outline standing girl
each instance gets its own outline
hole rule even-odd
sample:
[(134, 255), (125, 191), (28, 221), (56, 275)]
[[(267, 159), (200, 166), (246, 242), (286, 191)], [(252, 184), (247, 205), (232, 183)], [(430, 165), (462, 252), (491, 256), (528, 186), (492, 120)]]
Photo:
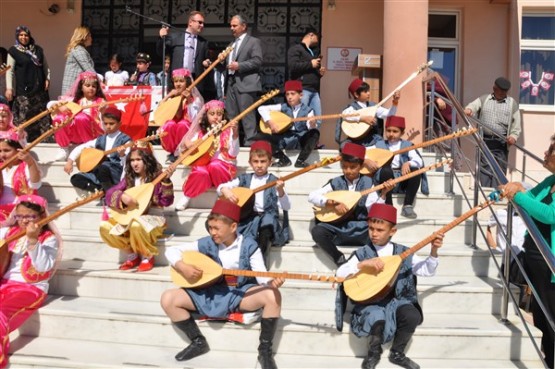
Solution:
[[(120, 266), (120, 270), (128, 270), (138, 266), (138, 271), (142, 272), (151, 270), (154, 265), (154, 256), (159, 254), (156, 245), (157, 239), (161, 237), (166, 227), (166, 221), (163, 215), (163, 208), (172, 205), (174, 198), (173, 185), (170, 179), (174, 169), (170, 167), (165, 170), (166, 178), (155, 186), (150, 206), (146, 214), (139, 217), (136, 221), (132, 221), (127, 227), (117, 223), (112, 218), (100, 223), (100, 235), (104, 242), (110, 246), (122, 250), (128, 254), (126, 261)], [(118, 184), (107, 191), (105, 199), (108, 206), (116, 210), (131, 209), (137, 207), (137, 200), (124, 193), (125, 189), (151, 182), (162, 172), (162, 168), (153, 155), (151, 146), (147, 144), (146, 146), (134, 147), (126, 158), (125, 173), (125, 178)]]
[(177, 96), (182, 93), (182, 103), (175, 116), (172, 120), (169, 120), (162, 126), (161, 131), (167, 132), (167, 135), (161, 138), (161, 144), (165, 151), (169, 153), (167, 162), (171, 162), (175, 161), (176, 157), (179, 153), (179, 144), (189, 129), (192, 121), (201, 109), (204, 103), (203, 98), (195, 87), (187, 97), (180, 91), (184, 91), (193, 81), (189, 70), (182, 68), (172, 70), (172, 80), (175, 88), (161, 101), (166, 101), (170, 98)]
[(110, 70), (105, 73), (105, 77), (104, 82), (107, 86), (122, 86), (129, 80), (129, 75), (127, 71), (121, 69), (123, 62), (122, 56), (116, 53), (112, 55), (109, 61)]
[(17, 198), (15, 210), (11, 215), (7, 227), (0, 228), (0, 237), (4, 239), (25, 229), (26, 235), (4, 246), (8, 248), (11, 256), (8, 266), (0, 281), (0, 369), (8, 365), (9, 334), (21, 326), (37, 309), (41, 307), (46, 298), (49, 285), (48, 281), (54, 273), (57, 261), (61, 258), (61, 239), (54, 222), (40, 227), (36, 224), (47, 215), (47, 201), (42, 197), (35, 195), (25, 195)]
[[(81, 144), (92, 140), (104, 133), (101, 123), (101, 114), (105, 107), (101, 105), (99, 107), (84, 109), (74, 116), (72, 122), (59, 130), (55, 134), (56, 143), (60, 146), (60, 151), (55, 159), (65, 161), (69, 152), (69, 148), (70, 144)], [(70, 97), (74, 103), (84, 106), (101, 103), (106, 100), (103, 92), (100, 87), (98, 78), (96, 73), (92, 72), (82, 72), (75, 82)], [(59, 109), (60, 113), (56, 115), (53, 121), (54, 124), (59, 123), (71, 113), (67, 107), (63, 106)]]
[[(217, 135), (213, 146), (209, 152), (195, 161), (192, 165), (191, 171), (187, 179), (183, 185), (184, 196), (175, 207), (176, 211), (184, 210), (188, 206), (190, 199), (203, 193), (211, 187), (216, 187), (231, 180), (236, 174), (236, 158), (239, 152), (239, 139), (237, 122), (233, 122), (230, 127), (224, 130), (221, 134)], [(224, 108), (224, 103), (217, 100), (212, 100), (205, 104), (194, 120), (192, 126), (180, 145), (180, 150), (183, 151), (192, 146), (194, 141), (203, 137), (208, 131), (212, 127), (219, 123), (224, 119), (227, 119)]]
[(28, 152), (21, 152), (22, 146), (16, 133), (12, 131), (12, 135), (6, 138), (0, 139), (0, 164), (15, 156), (18, 158), (2, 171), (2, 179), (3, 185), (0, 200), (0, 223), (4, 221), (11, 212), (15, 205), (15, 201), (18, 196), (36, 194), (42, 184), (41, 180), (42, 174), (36, 162)]

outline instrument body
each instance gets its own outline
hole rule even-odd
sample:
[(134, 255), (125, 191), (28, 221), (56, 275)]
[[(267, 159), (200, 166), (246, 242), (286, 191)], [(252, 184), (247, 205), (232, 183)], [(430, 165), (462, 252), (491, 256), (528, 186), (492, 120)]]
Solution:
[(293, 118), (284, 113), (280, 111), (270, 111), (270, 120), (279, 128), (277, 133), (273, 133), (269, 125), (261, 119), (259, 122), (259, 127), (261, 132), (267, 134), (281, 134), (286, 132), (295, 122), (311, 120), (318, 120), (335, 119), (345, 117), (356, 116), (360, 115), (358, 111), (352, 114), (336, 114), (316, 116), (306, 117), (301, 117)]
[(202, 288), (215, 283), (221, 279), (223, 275), (254, 277), (261, 277), (308, 280), (319, 281), (323, 282), (340, 283), (345, 279), (332, 276), (281, 272), (269, 272), (246, 270), (225, 269), (216, 262), (206, 255), (196, 251), (185, 251), (182, 256), (182, 261), (187, 264), (193, 265), (202, 270), (202, 275), (198, 280), (192, 281), (188, 280), (172, 267), (170, 271), (171, 278), (174, 284), (184, 288)]
[(124, 193), (135, 199), (137, 203), (137, 207), (133, 209), (117, 209), (111, 208), (110, 215), (117, 223), (124, 225), (130, 224), (132, 220), (139, 218), (147, 210), (150, 205), (154, 191), (156, 185), (152, 182), (146, 183), (139, 186), (128, 188)]

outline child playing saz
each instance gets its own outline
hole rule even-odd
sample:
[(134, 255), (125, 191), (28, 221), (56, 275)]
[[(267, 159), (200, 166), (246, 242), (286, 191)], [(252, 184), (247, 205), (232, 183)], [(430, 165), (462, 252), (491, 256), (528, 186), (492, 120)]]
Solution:
[[(208, 352), (210, 347), (190, 314), (195, 311), (209, 317), (224, 317), (235, 311), (254, 311), (262, 308), (262, 315), (258, 361), (263, 369), (272, 369), (277, 368), (272, 351), (273, 340), (281, 310), (281, 295), (278, 289), (285, 281), (281, 278), (277, 279), (237, 277), (223, 279), (218, 283), (205, 288), (197, 289), (176, 288), (165, 291), (160, 299), (162, 307), (177, 329), (185, 333), (192, 343), (176, 355), (176, 360), (181, 361), (188, 360)], [(168, 248), (165, 254), (172, 266), (191, 283), (198, 280), (202, 274), (202, 270), (182, 259), (182, 253), (189, 250), (201, 252), (221, 264), (223, 268), (259, 271), (266, 271), (262, 254), (254, 240), (236, 233), (240, 214), (240, 207), (229, 201), (217, 200), (208, 218), (208, 231), (211, 235), (192, 243)]]
[(8, 221), (6, 227), (0, 229), (0, 237), (4, 239), (18, 233), (24, 228), (26, 235), (6, 245), (11, 253), (11, 258), (5, 273), (0, 280), (0, 368), (4, 368), (8, 363), (8, 355), (10, 343), (9, 334), (20, 327), (36, 310), (40, 308), (46, 299), (49, 285), (48, 281), (53, 276), (57, 262), (61, 257), (61, 238), (54, 223), (52, 222), (40, 227), (36, 223), (47, 216), (47, 201), (42, 197), (35, 195), (25, 195), (17, 198), (15, 208)]
[[(147, 213), (134, 220), (126, 227), (116, 223), (112, 218), (100, 224), (100, 234), (103, 241), (110, 246), (122, 250), (128, 254), (126, 261), (120, 266), (120, 270), (128, 270), (137, 267), (139, 272), (150, 271), (154, 266), (154, 256), (159, 254), (156, 245), (157, 239), (162, 236), (166, 226), (166, 220), (163, 214), (163, 208), (172, 205), (174, 198), (173, 185), (170, 178), (173, 171), (169, 168), (165, 170), (166, 178), (156, 185), (152, 197)], [(137, 200), (123, 192), (129, 188), (150, 182), (160, 174), (162, 167), (155, 159), (150, 144), (141, 144), (133, 148), (127, 158), (125, 168), (125, 177), (121, 182), (106, 191), (106, 202), (111, 208), (121, 210), (126, 209), (134, 209), (137, 205)]]
[[(88, 173), (79, 172), (70, 178), (71, 184), (75, 187), (91, 192), (98, 190), (106, 191), (121, 179), (126, 152), (124, 148), (106, 157), (98, 166)], [(81, 144), (72, 151), (64, 167), (64, 171), (69, 175), (73, 170), (74, 162), (78, 159), (85, 148), (95, 148), (99, 150), (104, 151), (123, 145), (130, 141), (130, 137), (120, 131), (122, 112), (114, 107), (108, 106), (102, 115), (102, 120), (105, 134), (85, 143)]]
[[(393, 187), (385, 188), (379, 196), (374, 192), (362, 197), (354, 210), (352, 218), (332, 224), (328, 223), (319, 223), (314, 226), (311, 231), (313, 239), (334, 262), (338, 266), (346, 262), (345, 256), (338, 250), (337, 245), (361, 246), (368, 242), (367, 222), (366, 222), (368, 211), (375, 203), (384, 203), (387, 192)], [(339, 214), (346, 214), (349, 209), (342, 203), (327, 199), (324, 194), (333, 191), (343, 190), (356, 191), (362, 191), (372, 187), (374, 183), (370, 177), (361, 175), (360, 171), (364, 164), (366, 150), (363, 146), (349, 142), (344, 145), (341, 155), (341, 167), (343, 172), (342, 176), (331, 179), (325, 186), (310, 193), (308, 199), (311, 204), (321, 207), (334, 207)]]
[[(260, 135), (260, 137), (271, 142), (273, 149), (273, 154), (278, 160), (271, 165), (274, 167), (281, 167), (288, 166), (292, 163), (289, 159), (282, 150), (301, 150), (294, 167), (304, 168), (309, 165), (306, 161), (312, 151), (316, 148), (320, 135), (316, 121), (310, 119), (314, 114), (311, 108), (301, 102), (303, 89), (302, 82), (298, 81), (287, 81), (284, 86), (285, 92), (286, 103), (280, 104), (259, 106), (258, 110), (262, 119), (269, 126), (273, 133), (272, 135)], [(276, 134), (277, 129), (270, 117), (270, 111), (279, 111), (293, 118), (302, 117), (307, 117), (306, 121), (295, 122), (287, 131), (282, 134)]]
[[(394, 364), (409, 369), (420, 369), (419, 365), (405, 355), (405, 350), (417, 327), (423, 320), (421, 307), (418, 303), (416, 287), (416, 276), (434, 276), (438, 265), (438, 250), (443, 244), (443, 234), (438, 233), (432, 244), (430, 255), (424, 261), (416, 255), (412, 255), (404, 259), (400, 267), (400, 271), (390, 294), (380, 301), (368, 304), (355, 302), (351, 317), (351, 331), (358, 337), (369, 337), (369, 346), (367, 355), (362, 363), (362, 369), (374, 369), (380, 360), (382, 352), (382, 344), (393, 340), (389, 356), (389, 361)], [(395, 207), (385, 204), (373, 204), (368, 214), (368, 231), (370, 238), (370, 242), (353, 253), (346, 264), (342, 265), (337, 271), (337, 277), (346, 277), (361, 270), (374, 274), (378, 274), (384, 270), (384, 263), (379, 257), (402, 254), (408, 247), (390, 242), (396, 231), (397, 216)], [(336, 324), (338, 331), (342, 330), (346, 301), (342, 286), (337, 292), (336, 313)]]
[[(409, 152), (399, 155), (395, 155), (391, 163), (383, 167), (376, 173), (375, 177), (378, 183), (382, 183), (389, 180), (409, 173), (424, 167), (424, 163), (422, 158), (417, 150), (410, 150)], [(418, 189), (422, 182), (422, 192), (427, 195), (429, 193), (428, 189), (427, 176), (423, 174), (402, 181), (392, 192), (404, 192), (405, 194), (401, 215), (407, 218), (414, 219), (418, 216), (414, 211), (414, 202)], [(401, 138), (405, 130), (405, 121), (404, 117), (396, 116), (389, 116), (386, 121), (386, 140), (378, 141), (375, 145), (376, 148), (395, 151), (412, 146), (411, 141), (402, 140)], [(390, 191), (386, 198), (386, 203), (392, 205), (392, 196)]]
[[(289, 237), (287, 217), (287, 212), (291, 207), (290, 200), (284, 189), (284, 181), (278, 181), (275, 187), (256, 193), (254, 207), (248, 217), (240, 221), (238, 228), (239, 233), (257, 240), (260, 249), (266, 261), (270, 244), (282, 246), (289, 241)], [(238, 202), (231, 189), (237, 187), (243, 187), (253, 189), (278, 179), (274, 175), (267, 172), (272, 160), (271, 145), (265, 141), (256, 141), (251, 145), (249, 159), (249, 163), (254, 172), (242, 174), (232, 181), (220, 185), (217, 190), (218, 195), (222, 195), (232, 202)], [(284, 212), (283, 228), (279, 221), (279, 211), (280, 207)]]

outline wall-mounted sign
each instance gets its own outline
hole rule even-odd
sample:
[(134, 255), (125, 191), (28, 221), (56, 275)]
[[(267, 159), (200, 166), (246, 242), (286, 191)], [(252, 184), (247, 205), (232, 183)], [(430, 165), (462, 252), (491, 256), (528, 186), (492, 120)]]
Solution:
[(327, 70), (332, 71), (351, 71), (357, 57), (362, 51), (362, 48), (353, 48), (331, 47), (327, 47)]

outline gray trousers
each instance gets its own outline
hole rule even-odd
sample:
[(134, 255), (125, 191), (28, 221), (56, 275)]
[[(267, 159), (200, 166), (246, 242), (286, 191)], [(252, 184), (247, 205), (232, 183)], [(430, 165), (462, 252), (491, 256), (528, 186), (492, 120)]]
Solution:
[[(229, 82), (228, 83), (225, 104), (225, 108), (229, 118), (232, 119), (249, 107), (256, 101), (257, 93), (255, 92), (242, 93), (238, 91), (235, 83)], [(254, 141), (257, 133), (256, 124), (256, 110), (254, 110), (248, 114), (240, 121), (243, 128), (244, 138), (243, 146), (250, 146)]]

